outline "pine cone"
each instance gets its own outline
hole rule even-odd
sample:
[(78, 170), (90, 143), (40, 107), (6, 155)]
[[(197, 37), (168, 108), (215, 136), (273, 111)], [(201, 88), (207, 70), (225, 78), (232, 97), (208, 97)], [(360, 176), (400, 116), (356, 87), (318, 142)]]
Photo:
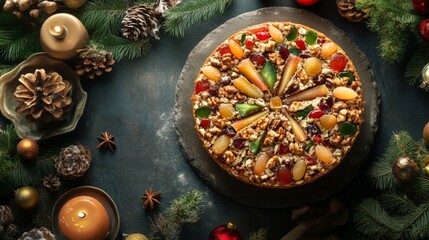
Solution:
[(65, 148), (62, 148), (59, 154), (55, 159), (55, 167), (58, 175), (68, 178), (71, 178), (83, 176), (88, 169), (89, 169), (92, 158), (90, 153), (88, 149), (81, 145), (71, 145)]
[(18, 227), (14, 224), (9, 224), (7, 227), (5, 232), (6, 236), (11, 237), (15, 237), (18, 231)]
[(359, 22), (369, 17), (369, 9), (365, 9), (357, 10), (355, 6), (356, 0), (336, 0), (337, 5), (339, 14), (343, 17), (347, 18), (349, 21), (354, 22)]
[(50, 15), (54, 13), (58, 10), (58, 6), (57, 2), (60, 2), (60, 0), (6, 0), (2, 8), (7, 12), (13, 13), (17, 18), (22, 18), (27, 21), (33, 21), (38, 18), (42, 15)]
[(103, 72), (111, 72), (112, 66), (115, 62), (112, 56), (112, 53), (104, 50), (100, 50), (93, 47), (78, 50), (78, 62), (76, 66), (76, 73), (81, 76), (85, 76), (87, 78), (92, 79), (96, 76), (100, 76)]
[(29, 231), (30, 232), (25, 232), (22, 236), (17, 239), (20, 240), (53, 240), (57, 239), (55, 237), (47, 228), (42, 227), (40, 228), (35, 228)]
[(42, 182), (43, 180), (43, 185), (51, 191), (54, 192), (59, 190), (61, 186), (61, 183), (59, 177), (56, 175), (51, 175), (43, 177)]
[(160, 25), (157, 18), (153, 8), (143, 5), (145, 4), (140, 4), (126, 10), (126, 14), (122, 21), (122, 32), (124, 37), (130, 40), (136, 41), (141, 38), (145, 38), (149, 36), (153, 37), (157, 40), (159, 40), (159, 31)]
[(163, 16), (165, 11), (170, 9), (174, 7), (178, 4), (181, 3), (182, 0), (158, 0), (156, 4), (156, 7), (154, 11), (156, 15), (160, 15)]
[(0, 205), (0, 225), (2, 226), (6, 226), (12, 223), (13, 219), (13, 214), (11, 208), (5, 205)]
[(16, 109), (18, 113), (26, 117), (30, 121), (36, 121), (41, 120), (44, 122), (59, 121), (64, 119), (65, 113), (70, 110), (72, 101), (71, 96), (71, 91), (72, 87), (68, 80), (63, 80), (62, 76), (55, 72), (46, 73), (44, 69), (36, 69), (34, 73), (22, 74), (18, 81), (22, 84), (17, 86), (14, 94), (17, 100), (20, 102)]

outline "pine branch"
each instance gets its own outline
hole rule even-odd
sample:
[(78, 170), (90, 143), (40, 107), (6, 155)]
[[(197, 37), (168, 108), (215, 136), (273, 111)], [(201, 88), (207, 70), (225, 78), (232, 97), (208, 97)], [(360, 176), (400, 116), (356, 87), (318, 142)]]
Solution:
[(22, 26), (18, 26), (12, 27), (4, 27), (0, 28), (0, 56), (6, 61), (15, 61), (25, 59), (29, 57), (33, 53), (41, 51), (39, 39), (39, 33), (33, 30), (29, 30)]
[(416, 28), (421, 18), (414, 10), (410, 1), (398, 0), (356, 0), (356, 6), (358, 9), (367, 8), (369, 9), (369, 15), (368, 26), (370, 30), (379, 33), (379, 48), (381, 52), (381, 56), (385, 59), (391, 61), (400, 61), (406, 51), (408, 44), (408, 40), (415, 35)]
[(0, 76), (1, 76), (13, 70), (16, 66), (17, 65), (1, 65), (0, 63)]
[(101, 48), (107, 51), (112, 52), (113, 58), (118, 61), (125, 59), (131, 59), (145, 55), (149, 50), (151, 46), (151, 43), (149, 39), (145, 39), (139, 42), (133, 41), (117, 36), (112, 35), (110, 36), (106, 36), (102, 38), (98, 39), (94, 39), (93, 42)]
[(192, 27), (193, 25), (201, 23), (217, 15), (222, 14), (227, 7), (228, 7), (232, 0), (190, 0), (192, 1), (184, 2), (179, 4), (175, 7), (165, 12), (165, 17), (164, 28), (166, 32), (177, 37), (183, 37), (186, 31)]
[(266, 240), (267, 238), (268, 228), (262, 228), (255, 232), (252, 232), (249, 236), (248, 240)]
[(405, 239), (418, 239), (427, 238), (429, 235), (428, 225), (429, 219), (429, 204), (425, 204), (420, 206), (416, 207), (412, 213), (405, 216), (407, 223), (403, 227), (409, 231), (404, 235)]
[(115, 35), (119, 35), (121, 32), (121, 20), (125, 15), (125, 11), (127, 7), (127, 0), (96, 0), (94, 1), (90, 1), (85, 4), (81, 16), (80, 14), (80, 19), (84, 25), (91, 34), (91, 38), (97, 38), (98, 36)]
[(406, 196), (408, 195), (403, 194), (399, 194), (395, 192), (386, 192), (381, 194), (376, 198), (378, 199), (381, 206), (388, 211), (391, 212), (399, 214), (407, 214), (415, 210), (416, 206), (417, 207), (415, 203)]
[[(1, 12), (0, 10), (0, 27), (16, 25), (20, 23), (19, 22), (18, 20), (13, 14), (6, 12), (2, 10)], [(0, 5), (3, 6), (4, 4)]]
[(405, 77), (411, 85), (416, 85), (421, 83), (422, 81), (422, 70), (425, 65), (429, 63), (429, 46), (428, 44), (424, 44), (419, 47), (414, 53), (409, 62), (405, 73)]
[(356, 225), (357, 230), (364, 234), (364, 235), (369, 236), (373, 239), (400, 239), (402, 229), (402, 225), (398, 223), (397, 219), (393, 219), (381, 206), (376, 200), (372, 199), (366, 199), (359, 203), (356, 208), (354, 215), (354, 221)]

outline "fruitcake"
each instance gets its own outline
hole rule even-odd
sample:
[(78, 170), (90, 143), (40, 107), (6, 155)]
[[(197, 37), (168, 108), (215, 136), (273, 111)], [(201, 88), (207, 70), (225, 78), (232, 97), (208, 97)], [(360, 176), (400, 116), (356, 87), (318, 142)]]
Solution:
[(361, 129), (363, 118), (363, 104), (361, 80), (351, 60), (341, 47), (321, 32), (300, 24), (288, 22), (267, 22), (244, 29), (234, 34), (219, 45), (210, 55), (200, 69), (194, 82), (194, 90), (191, 98), (196, 131), (204, 147), (215, 162), (228, 173), (244, 182), (261, 187), (278, 188), (296, 187), (313, 181), (327, 174), (343, 160), (353, 145)]

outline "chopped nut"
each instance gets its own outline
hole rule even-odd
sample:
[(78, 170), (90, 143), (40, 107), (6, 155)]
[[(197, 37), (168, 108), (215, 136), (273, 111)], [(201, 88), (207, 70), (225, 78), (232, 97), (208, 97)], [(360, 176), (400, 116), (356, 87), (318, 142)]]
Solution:
[(285, 138), (286, 130), (282, 127), (280, 127), (277, 132), (278, 132), (278, 140), (281, 141)]
[(268, 161), (266, 165), (266, 168), (271, 169), (272, 169), (277, 166), (277, 165), (279, 162), (279, 158), (278, 156), (275, 156), (271, 157)]
[(223, 155), (225, 159), (225, 163), (227, 164), (231, 164), (233, 161), (235, 157), (234, 153), (233, 152), (228, 150), (229, 151), (225, 151)]
[(330, 144), (331, 144), (338, 147), (339, 145), (340, 147), (340, 143), (343, 139), (343, 137), (339, 134), (334, 134), (336, 135), (332, 135), (329, 140)]
[(272, 41), (268, 41), (268, 42), (265, 47), (265, 51), (268, 52), (272, 52), (274, 50), (276, 43), (277, 42)]
[(344, 102), (340, 101), (335, 103), (334, 104), (332, 108), (332, 109), (334, 112), (338, 112), (342, 109), (347, 109), (348, 107), (348, 105)]
[(298, 142), (294, 142), (289, 144), (289, 148), (292, 153), (296, 155), (302, 155), (304, 153), (304, 149), (302, 148)]

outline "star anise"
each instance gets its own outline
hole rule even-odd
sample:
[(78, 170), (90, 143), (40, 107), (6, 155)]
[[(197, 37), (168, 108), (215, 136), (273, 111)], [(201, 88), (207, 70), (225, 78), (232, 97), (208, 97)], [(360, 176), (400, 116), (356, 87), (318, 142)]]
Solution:
[(143, 207), (146, 208), (149, 206), (151, 210), (155, 208), (155, 204), (160, 204), (160, 202), (157, 198), (160, 196), (160, 192), (154, 192), (151, 186), (148, 191), (145, 191), (145, 193), (141, 198), (143, 201), (144, 199)]
[(100, 149), (104, 151), (108, 148), (113, 153), (116, 148), (116, 144), (114, 141), (114, 136), (109, 134), (106, 132), (102, 132), (101, 135), (101, 137), (97, 137), (97, 139), (101, 142), (97, 145), (97, 149)]

